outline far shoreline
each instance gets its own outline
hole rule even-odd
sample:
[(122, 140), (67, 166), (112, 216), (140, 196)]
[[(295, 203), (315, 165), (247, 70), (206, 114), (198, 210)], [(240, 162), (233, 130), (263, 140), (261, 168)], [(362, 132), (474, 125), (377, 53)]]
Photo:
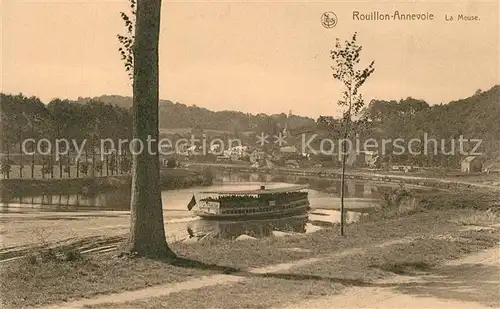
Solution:
[[(485, 184), (484, 181), (469, 178), (485, 176), (487, 175), (472, 174), (468, 175), (459, 175), (466, 180), (458, 179), (452, 179), (452, 177), (458, 178), (460, 176), (443, 174), (440, 178), (430, 174), (419, 174), (413, 173), (397, 174), (393, 172), (380, 170), (372, 171), (357, 169), (346, 172), (346, 179), (349, 179), (408, 185), (413, 185), (440, 189), (475, 188), (480, 188), (492, 190), (500, 190), (500, 175), (499, 173), (494, 181), (487, 181), (494, 184)], [(340, 170), (336, 169), (320, 167), (321, 168), (288, 168), (284, 167), (262, 168), (254, 168), (248, 165), (238, 164), (228, 164), (198, 163), (194, 162), (189, 164), (190, 169), (208, 167), (216, 171), (252, 173), (275, 175), (311, 177), (315, 177), (327, 179), (335, 179), (340, 180), (341, 176)]]
[[(13, 197), (42, 195), (53, 194), (79, 194), (90, 195), (116, 189), (131, 188), (131, 175), (114, 175), (112, 176), (87, 177), (71, 178), (47, 178), (43, 179), (21, 178), (0, 179), (0, 190), (2, 201)], [(160, 186), (162, 190), (172, 190), (197, 186), (207, 186), (213, 184), (213, 176), (209, 170), (196, 170), (179, 169), (162, 169), (160, 173)]]

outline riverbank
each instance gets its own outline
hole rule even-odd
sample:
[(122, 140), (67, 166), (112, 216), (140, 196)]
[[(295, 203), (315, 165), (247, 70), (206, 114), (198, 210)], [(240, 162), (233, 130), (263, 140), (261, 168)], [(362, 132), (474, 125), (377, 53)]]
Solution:
[[(323, 293), (334, 293), (343, 287), (355, 284), (368, 284), (378, 278), (392, 275), (396, 272), (416, 272), (421, 266), (431, 268), (446, 260), (494, 246), (500, 239), (500, 231), (490, 225), (500, 222), (498, 214), (490, 210), (499, 207), (498, 196), (473, 191), (438, 195), (420, 200), (421, 205), (410, 211), (385, 212), (346, 227), (346, 237), (339, 236), (337, 226), (312, 233), (241, 241), (231, 241), (216, 239), (200, 243), (174, 243), (170, 246), (179, 255), (199, 262), (180, 261), (174, 265), (157, 260), (118, 258), (116, 251), (97, 254), (87, 254), (71, 261), (49, 261), (42, 263), (31, 262), (25, 259), (1, 264), (0, 268), (2, 280), (0, 288), (6, 307), (18, 308), (64, 302), (59, 308), (67, 308), (73, 300), (110, 294), (109, 298), (103, 297), (101, 302), (91, 303), (96, 308), (160, 308), (167, 304), (171, 307), (198, 308), (230, 307), (261, 308), (284, 304), (299, 298), (315, 297)], [(185, 289), (175, 288), (175, 293), (165, 296), (164, 292), (173, 290), (163, 286), (188, 281)], [(120, 299), (136, 302), (107, 305), (101, 303), (117, 298), (111, 295), (120, 295)], [(201, 276), (209, 276), (205, 283), (200, 285)], [(229, 287), (219, 284), (241, 282)], [(147, 299), (153, 296), (164, 296), (158, 299)], [(228, 294), (235, 296), (230, 299), (223, 296)], [(274, 297), (255, 297), (260, 294)], [(126, 294), (133, 290), (135, 294)], [(468, 227), (483, 226), (473, 229)]]
[[(346, 179), (392, 183), (431, 187), (442, 189), (465, 189), (477, 187), (494, 190), (500, 190), (500, 174), (494, 175), (479, 175), (463, 176), (457, 177), (456, 175), (450, 176), (444, 175), (441, 177), (437, 177), (433, 174), (428, 175), (396, 172), (354, 170), (346, 172)], [(312, 177), (317, 177), (327, 179), (340, 179), (341, 175), (341, 171), (337, 169), (323, 168), (288, 168), (284, 167), (262, 168), (253, 168), (247, 165), (235, 164), (216, 164), (190, 163), (189, 168), (198, 168), (209, 167), (216, 171), (248, 173), (254, 173), (274, 175)]]
[[(76, 178), (29, 179), (26, 178), (0, 179), (0, 192), (3, 200), (7, 200), (14, 197), (26, 196), (67, 194), (80, 194), (91, 195), (109, 190), (127, 188), (131, 188), (131, 179), (130, 175), (118, 175), (116, 176), (88, 177)], [(186, 188), (194, 186), (204, 186), (212, 184), (214, 176), (208, 169), (201, 169), (197, 171), (184, 169), (162, 169), (160, 172), (160, 183), (161, 189), (175, 189)]]

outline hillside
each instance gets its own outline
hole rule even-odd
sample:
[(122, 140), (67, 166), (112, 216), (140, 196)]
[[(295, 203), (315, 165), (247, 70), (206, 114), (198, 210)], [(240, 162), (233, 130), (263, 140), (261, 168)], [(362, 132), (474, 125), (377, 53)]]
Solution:
[[(237, 111), (212, 111), (208, 109), (196, 106), (188, 106), (184, 104), (167, 100), (160, 100), (159, 107), (160, 128), (191, 128), (198, 127), (204, 129), (208, 129), (235, 132), (250, 131), (256, 130), (260, 126), (265, 125), (265, 122), (275, 122), (279, 128), (284, 128), (286, 122), (289, 129), (294, 129), (313, 126), (316, 121), (311, 118), (293, 115), (289, 117), (284, 113), (280, 114), (270, 115), (273, 120), (266, 119), (270, 116), (263, 114), (254, 115)], [(88, 102), (92, 99), (108, 104), (116, 105), (120, 107), (128, 109), (132, 106), (132, 98), (128, 97), (113, 95), (104, 95), (99, 97), (89, 98), (79, 98), (77, 102), (82, 103)]]
[(478, 139), (482, 140), (482, 145), (480, 150), (485, 153), (487, 157), (496, 157), (500, 156), (500, 86), (498, 85), (486, 91), (474, 94), (473, 96), (446, 104), (433, 106), (429, 109), (424, 111), (416, 120), (413, 124), (428, 131), (428, 133), (444, 139), (448, 139), (453, 138), (458, 139), (461, 135), (466, 139)]
[[(461, 136), (466, 140), (478, 139), (482, 140), (481, 146), (476, 152), (484, 153), (487, 159), (500, 157), (500, 85), (497, 85), (486, 91), (479, 91), (470, 97), (444, 104), (430, 106), (424, 101), (411, 98), (399, 101), (372, 100), (364, 112), (366, 116), (370, 121), (370, 134), (377, 138), (403, 138), (407, 141), (414, 138), (422, 139), (425, 133), (430, 138), (437, 140), (439, 153), (449, 152), (453, 149), (452, 143), (455, 142), (455, 151), (459, 152), (459, 140)], [(458, 155), (433, 155), (432, 153), (424, 158), (411, 157), (418, 163), (425, 161), (425, 165), (434, 166), (456, 166), (460, 160), (462, 156)], [(465, 144), (464, 150), (471, 151), (475, 143), (470, 142)], [(391, 157), (392, 162), (400, 160), (405, 161), (407, 157)], [(441, 145), (444, 140), (444, 152)]]

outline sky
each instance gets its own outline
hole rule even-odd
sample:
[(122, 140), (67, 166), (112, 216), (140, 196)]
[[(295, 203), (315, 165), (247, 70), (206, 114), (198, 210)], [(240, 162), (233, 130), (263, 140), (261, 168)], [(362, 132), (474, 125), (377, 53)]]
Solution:
[[(430, 104), (445, 103), (472, 95), (478, 89), (486, 90), (499, 82), (499, 22), (500, 8), (497, 2), (466, 2), (442, 1), (436, 2), (296, 1), (166, 1), (162, 2), (160, 44), (160, 98), (216, 110), (236, 110), (253, 113), (289, 113), (313, 117), (321, 115), (339, 115), (340, 109), (335, 105), (340, 98), (341, 84), (332, 77), (330, 51), (339, 37), (344, 42), (357, 30), (359, 43), (363, 46), (361, 65), (366, 66), (374, 59), (376, 70), (361, 89), (366, 102), (372, 99), (401, 99), (409, 96), (426, 100)], [(126, 33), (119, 12), (128, 10), (127, 0), (106, 1), (37, 1), (3, 0), (0, 7), (1, 21), (0, 85), (2, 92), (39, 96), (45, 103), (56, 97), (73, 99), (107, 94), (132, 95), (131, 85), (118, 52), (119, 45), (116, 35)], [(402, 13), (433, 13), (434, 21), (381, 20), (377, 21), (353, 20), (354, 10), (366, 15), (374, 11), (391, 14), (396, 10)], [(325, 28), (321, 23), (321, 15), (328, 11), (334, 12), (339, 20), (334, 28)], [(458, 14), (479, 16), (477, 21), (456, 21)]]

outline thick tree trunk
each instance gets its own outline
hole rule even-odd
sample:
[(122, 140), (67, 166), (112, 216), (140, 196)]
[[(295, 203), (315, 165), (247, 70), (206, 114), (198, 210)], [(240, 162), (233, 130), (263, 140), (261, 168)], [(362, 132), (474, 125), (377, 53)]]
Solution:
[[(158, 138), (159, 134), (158, 121), (159, 86), (158, 63), (158, 50), (161, 0), (138, 0), (137, 5), (134, 50), (133, 110), (133, 138), (141, 141), (144, 146), (142, 153), (138, 153), (138, 146), (133, 156), (132, 175), (131, 217), (131, 227), (129, 243), (130, 251), (145, 256), (164, 257), (171, 258), (176, 257), (166, 243), (159, 178)], [(154, 154), (148, 153), (147, 145), (148, 135), (153, 140), (151, 149)]]

